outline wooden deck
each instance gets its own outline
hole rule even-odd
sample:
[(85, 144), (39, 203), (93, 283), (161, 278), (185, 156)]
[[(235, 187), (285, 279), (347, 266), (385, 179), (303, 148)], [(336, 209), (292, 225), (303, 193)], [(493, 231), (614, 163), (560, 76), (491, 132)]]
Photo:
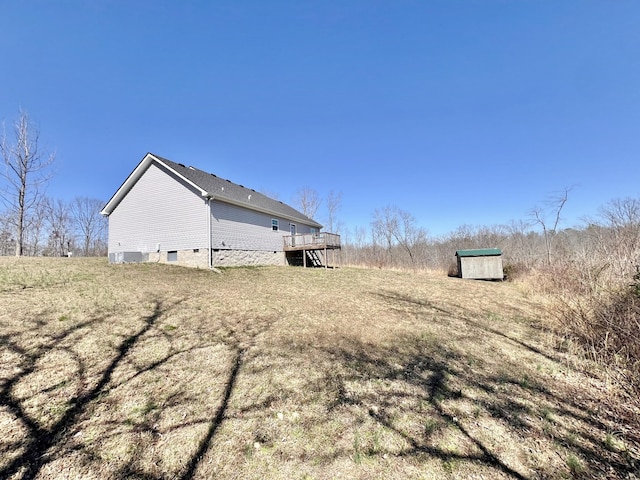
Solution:
[(339, 249), (341, 248), (340, 235), (326, 232), (319, 232), (321, 233), (288, 235), (283, 237), (285, 251), (308, 250), (324, 250)]
[[(340, 235), (326, 232), (319, 232), (321, 233), (288, 235), (283, 237), (285, 254), (290, 265), (309, 266), (329, 268), (329, 251), (341, 250)], [(335, 265), (335, 254), (332, 254), (333, 262)]]

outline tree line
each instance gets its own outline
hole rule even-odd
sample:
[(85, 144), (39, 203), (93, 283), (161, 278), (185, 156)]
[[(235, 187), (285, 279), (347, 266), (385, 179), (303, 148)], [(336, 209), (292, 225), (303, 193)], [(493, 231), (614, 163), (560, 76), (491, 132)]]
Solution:
[(0, 175), (0, 198), (2, 205), (0, 212), (0, 255), (59, 256), (81, 255), (86, 256), (101, 256), (107, 253), (107, 221), (99, 213), (103, 205), (102, 200), (86, 197), (77, 197), (70, 201), (52, 198), (46, 195), (46, 187), (53, 174), (52, 169), (56, 154), (40, 152), (39, 130), (25, 111), (20, 111), (17, 119), (8, 131), (4, 122), (0, 139), (0, 153), (3, 163)]
[(631, 197), (614, 199), (600, 207), (595, 216), (587, 218), (580, 224), (570, 227), (562, 226), (562, 212), (570, 198), (571, 188), (567, 187), (543, 200), (540, 205), (534, 206), (524, 218), (500, 225), (484, 226), (463, 225), (445, 235), (432, 237), (411, 213), (395, 205), (389, 205), (373, 209), (370, 223), (364, 226), (346, 227), (338, 218), (342, 196), (333, 192), (324, 201), (314, 189), (307, 187), (298, 191), (294, 203), (302, 212), (311, 217), (319, 213), (320, 220), (325, 221), (325, 231), (342, 234), (342, 264), (367, 267), (444, 270), (454, 274), (456, 266), (455, 252), (462, 249), (499, 248), (504, 252), (505, 273), (511, 277), (533, 269), (565, 269), (571, 266), (594, 281), (597, 276), (601, 281), (625, 281), (632, 277), (640, 266), (640, 198)]
[[(429, 237), (425, 230), (415, 225), (410, 214), (395, 207), (377, 210), (369, 227), (358, 227), (343, 234), (343, 259), (346, 264), (374, 267), (450, 270), (455, 266), (455, 252), (462, 249), (499, 248), (504, 252), (504, 262), (507, 275), (533, 269), (552, 269), (571, 264), (581, 268), (585, 273), (598, 271), (612, 277), (627, 278), (635, 272), (636, 267), (640, 262), (640, 199), (634, 198), (614, 199), (602, 207), (595, 218), (587, 220), (581, 225), (544, 232), (539, 230), (531, 219), (515, 221), (503, 225), (483, 226), (464, 225), (449, 233), (438, 237)], [(398, 212), (401, 216), (389, 218), (389, 212)]]

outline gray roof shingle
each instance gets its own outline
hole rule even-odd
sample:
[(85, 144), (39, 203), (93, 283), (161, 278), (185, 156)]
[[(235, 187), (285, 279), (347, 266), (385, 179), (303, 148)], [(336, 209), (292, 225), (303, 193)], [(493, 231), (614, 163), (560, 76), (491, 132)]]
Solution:
[(288, 218), (295, 219), (305, 224), (321, 228), (322, 225), (290, 206), (280, 201), (270, 198), (263, 194), (252, 189), (239, 185), (210, 173), (166, 159), (155, 154), (151, 154), (160, 161), (197, 186), (211, 195), (216, 199), (225, 200), (253, 209), (271, 212)]

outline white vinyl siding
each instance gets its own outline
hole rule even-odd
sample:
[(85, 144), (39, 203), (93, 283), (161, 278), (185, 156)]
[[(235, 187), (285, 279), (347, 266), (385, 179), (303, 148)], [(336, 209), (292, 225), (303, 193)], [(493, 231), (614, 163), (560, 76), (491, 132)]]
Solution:
[[(282, 218), (276, 218), (272, 215), (262, 213), (219, 201), (213, 200), (212, 205), (212, 249), (221, 249), (271, 251), (283, 251), (283, 235), (289, 234), (286, 230), (273, 231), (272, 226), (272, 220), (278, 220), (280, 225), (289, 225), (289, 220)], [(298, 223), (298, 233), (310, 233), (310, 227)]]
[(159, 243), (162, 252), (200, 248), (207, 248), (207, 223), (208, 207), (205, 199), (201, 197), (200, 193), (169, 171), (153, 162), (109, 216), (109, 252), (155, 252)]

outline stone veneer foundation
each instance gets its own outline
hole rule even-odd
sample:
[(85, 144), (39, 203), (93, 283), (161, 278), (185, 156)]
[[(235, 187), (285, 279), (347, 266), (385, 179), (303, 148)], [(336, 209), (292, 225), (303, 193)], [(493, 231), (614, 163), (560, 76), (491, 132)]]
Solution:
[[(284, 252), (232, 250), (213, 250), (213, 267), (248, 266), (277, 265), (285, 265), (285, 257)], [(168, 252), (152, 252), (148, 254), (148, 262), (155, 262), (173, 264), (183, 266), (199, 268), (208, 268), (208, 257), (206, 249), (200, 249), (197, 251), (190, 250), (176, 251), (177, 260), (173, 261), (168, 261)]]
[(285, 265), (285, 257), (284, 252), (236, 250), (213, 250), (213, 267), (224, 266), (239, 266), (280, 265)]

